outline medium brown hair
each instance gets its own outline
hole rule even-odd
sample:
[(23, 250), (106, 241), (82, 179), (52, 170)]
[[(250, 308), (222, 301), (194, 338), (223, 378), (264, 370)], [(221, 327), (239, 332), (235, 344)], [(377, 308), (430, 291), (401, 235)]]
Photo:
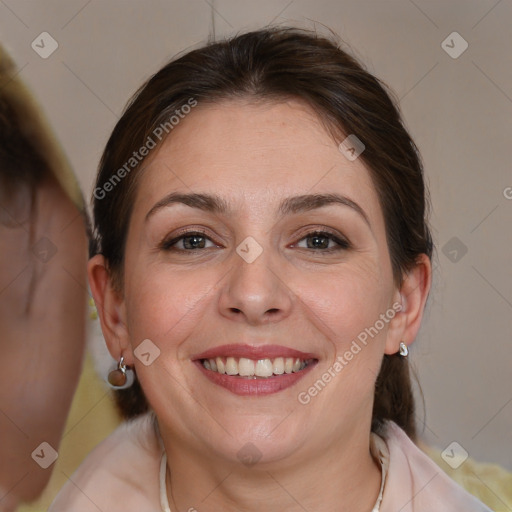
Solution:
[[(349, 134), (354, 134), (364, 143), (365, 149), (360, 157), (370, 172), (383, 212), (394, 280), (397, 286), (401, 285), (404, 273), (414, 267), (420, 254), (432, 257), (433, 245), (427, 222), (428, 195), (424, 183), (422, 164), (418, 150), (402, 122), (397, 101), (382, 82), (371, 74), (335, 40), (308, 31), (295, 28), (267, 28), (243, 34), (193, 50), (171, 61), (147, 81), (132, 98), (108, 141), (100, 163), (94, 196), (95, 237), (91, 246), (91, 256), (99, 252), (105, 256), (114, 285), (121, 290), (125, 246), (140, 165), (114, 184), (107, 197), (97, 197), (118, 170), (131, 159), (133, 151), (143, 146), (152, 133), (192, 98), (200, 104), (239, 98), (280, 101), (291, 98), (302, 100), (315, 111), (331, 134), (340, 141)], [(407, 359), (396, 354), (384, 356), (376, 385), (371, 429), (379, 433), (385, 420), (393, 420), (415, 439), (414, 402)], [(137, 381), (130, 389), (116, 391), (116, 401), (124, 417), (130, 418), (150, 409)]]

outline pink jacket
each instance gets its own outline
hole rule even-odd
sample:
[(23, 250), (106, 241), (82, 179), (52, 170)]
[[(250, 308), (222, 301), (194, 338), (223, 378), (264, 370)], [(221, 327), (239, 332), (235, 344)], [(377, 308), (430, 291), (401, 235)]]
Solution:
[(387, 469), (382, 499), (379, 512), (493, 512), (489, 508), (474, 497), (456, 483), (424, 453), (415, 445), (402, 429), (392, 421), (388, 421), (383, 436), (385, 442), (375, 435), (372, 453), (380, 458), (381, 462)]

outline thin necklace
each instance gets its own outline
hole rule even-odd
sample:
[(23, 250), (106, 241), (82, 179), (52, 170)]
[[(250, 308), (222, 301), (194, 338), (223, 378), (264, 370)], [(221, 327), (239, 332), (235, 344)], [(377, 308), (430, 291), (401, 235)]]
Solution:
[[(171, 512), (167, 494), (166, 482), (167, 470), (167, 458), (165, 450), (161, 458), (159, 478), (160, 486), (160, 500), (161, 508), (162, 512)], [(382, 461), (379, 459), (381, 466), (381, 485), (379, 495), (375, 504), (371, 512), (379, 512), (382, 499), (386, 474), (386, 469)]]
[(164, 452), (161, 459), (159, 479), (160, 483), (160, 501), (162, 512), (171, 512), (168, 500), (167, 491), (166, 489), (167, 459), (165, 451)]

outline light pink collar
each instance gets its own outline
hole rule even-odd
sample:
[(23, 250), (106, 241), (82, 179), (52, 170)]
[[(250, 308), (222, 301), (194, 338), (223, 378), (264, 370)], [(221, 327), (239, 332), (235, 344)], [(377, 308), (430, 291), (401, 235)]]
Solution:
[[(374, 433), (370, 434), (370, 452), (375, 459), (380, 462), (382, 475), (380, 493), (371, 512), (461, 512), (492, 512), (490, 509), (462, 488), (445, 473), (423, 452), (419, 449), (399, 426), (391, 421), (387, 421), (382, 437)], [(165, 450), (162, 455), (160, 467), (160, 496), (162, 512), (171, 512), (166, 491), (166, 480), (167, 460)]]

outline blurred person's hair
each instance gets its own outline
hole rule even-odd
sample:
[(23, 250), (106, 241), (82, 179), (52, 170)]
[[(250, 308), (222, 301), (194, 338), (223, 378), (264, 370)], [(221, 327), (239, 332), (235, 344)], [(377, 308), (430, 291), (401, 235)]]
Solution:
[(0, 224), (11, 227), (19, 227), (28, 223), (32, 227), (36, 213), (34, 207), (37, 188), (41, 183), (49, 181), (63, 190), (64, 194), (71, 199), (88, 225), (84, 200), (76, 179), (69, 164), (39, 106), (17, 75), (16, 65), (0, 45)]

